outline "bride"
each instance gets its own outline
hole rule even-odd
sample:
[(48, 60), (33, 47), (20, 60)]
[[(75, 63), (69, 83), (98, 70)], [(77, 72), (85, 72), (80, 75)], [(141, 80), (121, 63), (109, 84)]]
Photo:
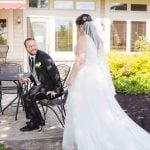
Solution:
[(80, 36), (76, 46), (76, 52), (75, 50), (76, 57), (75, 61), (73, 65), (72, 70), (68, 79), (67, 84), (69, 88), (69, 93), (67, 103), (66, 105), (67, 109), (66, 121), (63, 138), (63, 142), (62, 144), (63, 150), (150, 150), (150, 135), (143, 129), (130, 119), (117, 102), (114, 96), (115, 92), (106, 62), (105, 63), (104, 53), (102, 47), (102, 38), (99, 37), (97, 30), (94, 24), (90, 15), (87, 14), (83, 14), (77, 18), (76, 21), (77, 28), (80, 33)]

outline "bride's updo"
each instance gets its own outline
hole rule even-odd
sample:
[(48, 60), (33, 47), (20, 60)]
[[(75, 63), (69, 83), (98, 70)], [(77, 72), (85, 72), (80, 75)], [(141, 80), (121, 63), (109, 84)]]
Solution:
[(88, 22), (93, 21), (93, 20), (89, 14), (83, 14), (79, 16), (76, 20), (76, 24), (78, 25), (82, 25), (86, 22)]
[(99, 48), (102, 47), (102, 42), (98, 34), (95, 24), (94, 25), (93, 20), (89, 14), (84, 14), (80, 15), (79, 17), (77, 17), (76, 21), (76, 25), (84, 25), (82, 26), (84, 34), (86, 34), (90, 36), (94, 43), (97, 49), (101, 49)]

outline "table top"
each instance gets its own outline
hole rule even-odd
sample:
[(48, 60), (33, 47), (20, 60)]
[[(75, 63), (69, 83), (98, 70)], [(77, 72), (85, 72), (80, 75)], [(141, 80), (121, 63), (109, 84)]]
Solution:
[(0, 81), (19, 81), (19, 78), (20, 74), (25, 74), (23, 75), (29, 76), (29, 73), (9, 73), (11, 72), (5, 73), (1, 73), (0, 71)]

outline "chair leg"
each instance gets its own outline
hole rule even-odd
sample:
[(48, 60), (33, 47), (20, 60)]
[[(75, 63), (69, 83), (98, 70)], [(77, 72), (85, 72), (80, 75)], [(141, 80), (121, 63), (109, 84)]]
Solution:
[(46, 106), (46, 110), (45, 110), (43, 105), (41, 105), (43, 113), (44, 113), (44, 120), (46, 120), (47, 107)]
[(64, 125), (60, 118), (56, 112), (51, 106), (46, 106), (49, 108), (53, 111), (56, 116), (58, 120), (64, 129)]
[(20, 100), (22, 98), (18, 98), (17, 108), (16, 109), (15, 120), (17, 120), (18, 110), (19, 110)]
[(65, 117), (63, 111), (62, 106), (59, 107), (58, 105), (57, 107), (59, 110), (60, 111), (63, 123), (64, 125), (65, 121)]

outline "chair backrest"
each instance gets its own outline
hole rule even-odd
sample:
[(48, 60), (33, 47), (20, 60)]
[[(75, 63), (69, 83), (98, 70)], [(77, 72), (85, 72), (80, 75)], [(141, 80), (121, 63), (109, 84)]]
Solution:
[(7, 72), (12, 73), (21, 73), (22, 71), (21, 65), (16, 63), (2, 63), (4, 64), (0, 64), (0, 72), (3, 73), (9, 73)]
[(58, 70), (60, 74), (61, 81), (63, 86), (65, 86), (65, 83), (70, 71), (70, 66), (69, 66), (65, 64), (61, 64), (57, 65)]
[(5, 61), (6, 63), (7, 52), (8, 54), (9, 46), (7, 45), (0, 45), (0, 59), (2, 59), (4, 63)]

